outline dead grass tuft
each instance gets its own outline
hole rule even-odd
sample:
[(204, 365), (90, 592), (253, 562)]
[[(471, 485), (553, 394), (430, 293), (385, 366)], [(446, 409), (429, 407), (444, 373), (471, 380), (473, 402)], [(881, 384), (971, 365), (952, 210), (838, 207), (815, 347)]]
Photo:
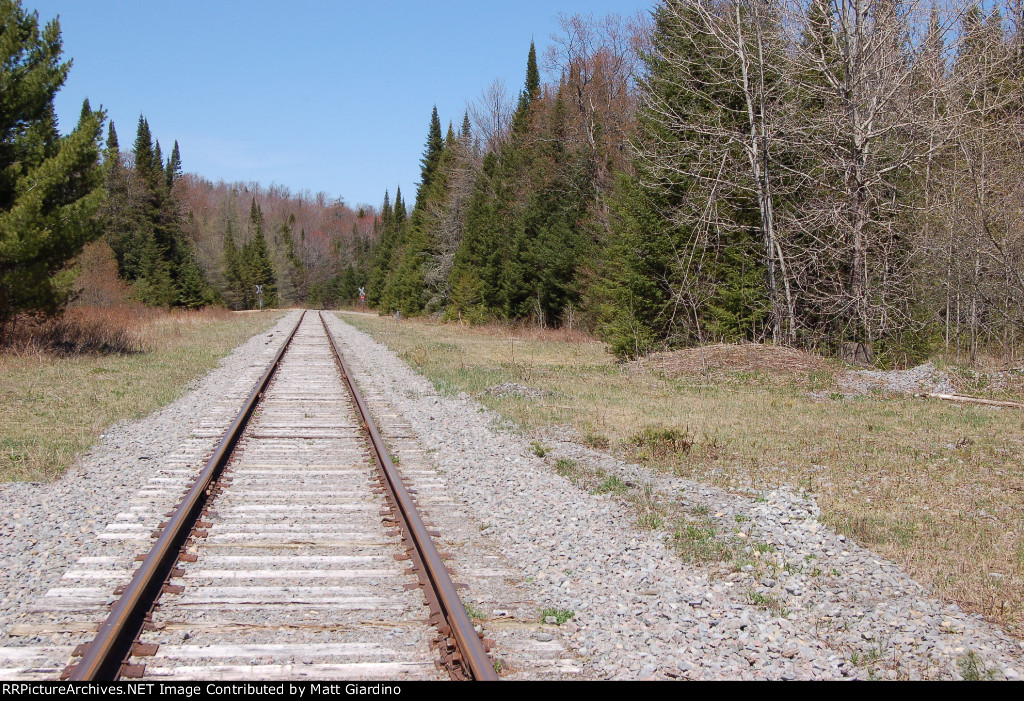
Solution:
[(46, 353), (65, 356), (88, 354), (127, 354), (143, 352), (146, 348), (143, 330), (146, 320), (158, 314), (154, 310), (126, 305), (119, 305), (115, 307), (72, 307), (59, 317), (43, 320), (26, 317), (17, 318), (8, 331), (0, 337), (0, 347), (9, 352), (22, 353)]
[(642, 431), (631, 436), (625, 442), (626, 449), (634, 458), (643, 461), (651, 460), (662, 461), (667, 459), (680, 458), (690, 452), (695, 442), (689, 431), (666, 427), (646, 427)]

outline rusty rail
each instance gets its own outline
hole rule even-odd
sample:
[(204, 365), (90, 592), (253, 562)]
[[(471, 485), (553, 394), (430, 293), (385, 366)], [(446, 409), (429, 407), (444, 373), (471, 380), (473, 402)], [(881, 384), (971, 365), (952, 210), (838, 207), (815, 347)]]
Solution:
[(468, 615), (438, 551), (412, 499), (391, 459), (381, 436), (321, 313), (320, 318), (345, 381), (358, 408), (362, 422), (369, 436), (376, 463), (383, 477), (382, 482), (396, 508), (404, 535), (412, 541), (411, 553), (417, 568), (427, 576), (421, 579), (429, 603), (439, 609), (442, 619), (437, 626), (443, 638), (453, 637), (455, 645), (454, 662), (463, 668), (472, 679), (483, 681), (498, 681), (493, 664)]
[(210, 495), (210, 488), (226, 464), (255, 408), (304, 318), (305, 311), (251, 393), (191, 488), (175, 511), (103, 624), (99, 627), (97, 635), (87, 646), (80, 661), (70, 669), (69, 678), (74, 681), (98, 681), (115, 680), (119, 677), (152, 608), (177, 561)]

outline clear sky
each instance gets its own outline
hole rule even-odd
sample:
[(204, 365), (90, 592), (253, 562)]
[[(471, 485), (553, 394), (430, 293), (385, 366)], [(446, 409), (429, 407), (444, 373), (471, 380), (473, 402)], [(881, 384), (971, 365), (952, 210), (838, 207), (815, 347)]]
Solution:
[(466, 105), (497, 77), (503, 79), (513, 96), (522, 88), (529, 42), (533, 38), (541, 55), (557, 25), (558, 12), (602, 15), (613, 12), (626, 15), (652, 8), (655, 0), (483, 0), (450, 2), (305, 0), (21, 0), (25, 9), (38, 11), (42, 22), (60, 16), (65, 56), (74, 59), (70, 75), (56, 102), (62, 129), (72, 128), (86, 96), (94, 107), (102, 105), (115, 123), (122, 147), (131, 147), (140, 113), (145, 115), (166, 156), (177, 138), (185, 170), (213, 179), (256, 181), (342, 197), (348, 204), (379, 204), (385, 190), (400, 185), (411, 198), (416, 184), (432, 106), (436, 103), (443, 124), (460, 123)]

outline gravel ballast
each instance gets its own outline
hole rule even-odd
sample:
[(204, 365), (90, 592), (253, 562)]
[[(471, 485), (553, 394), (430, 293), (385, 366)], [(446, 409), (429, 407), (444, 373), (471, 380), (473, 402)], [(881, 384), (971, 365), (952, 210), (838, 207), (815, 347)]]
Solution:
[[(28, 609), (50, 589), (59, 585), (62, 574), (81, 556), (107, 555), (113, 545), (96, 537), (121, 512), (126, 510), (134, 495), (160, 465), (188, 441), (202, 419), (210, 414), (217, 403), (237, 394), (239, 407), (301, 314), (297, 311), (286, 314), (271, 330), (250, 339), (222, 360), (219, 367), (191, 385), (184, 395), (170, 405), (138, 421), (119, 423), (106, 432), (99, 442), (76, 461), (59, 480), (52, 483), (0, 483), (0, 635), (4, 645), (31, 642), (21, 639), (8, 641), (11, 624), (26, 619)], [(209, 438), (211, 451), (218, 438)]]
[[(573, 613), (560, 625), (547, 624), (535, 640), (570, 651), (585, 678), (799, 679), (983, 677), (1018, 680), (1024, 671), (1024, 646), (984, 620), (934, 598), (897, 566), (824, 526), (812, 497), (786, 489), (747, 497), (643, 468), (579, 445), (555, 429), (540, 436), (524, 436), (503, 428), (501, 419), (466, 395), (444, 396), (385, 347), (331, 315), (327, 319), (365, 394), (388, 395), (389, 408), (415, 436), (466, 524), (482, 554), (500, 552), (503, 565), (520, 575), (531, 606)], [(240, 404), (297, 319), (298, 312), (290, 312), (270, 331), (243, 344), (178, 401), (142, 420), (117, 425), (54, 484), (0, 484), (0, 628), (6, 646), (34, 643), (7, 637), (12, 625), (30, 618), (29, 610), (82, 555), (108, 555), (112, 544), (97, 538), (159, 467), (200, 436), (212, 447), (217, 439), (198, 428), (229, 397)], [(626, 496), (591, 493), (556, 473), (555, 460), (572, 459), (585, 468), (620, 477), (621, 482), (711, 521), (736, 554), (733, 561), (699, 565), (683, 561), (664, 530), (643, 530)], [(536, 456), (530, 442), (539, 438), (552, 450), (543, 458)], [(478, 567), (493, 567), (493, 556)]]
[[(855, 544), (822, 524), (816, 504), (804, 494), (781, 489), (751, 498), (641, 468), (579, 445), (552, 431), (541, 437), (552, 450), (543, 459), (532, 454), (530, 438), (500, 428), (501, 419), (465, 395), (446, 397), (383, 346), (345, 323), (330, 323), (346, 354), (357, 358), (356, 378), (364, 390), (387, 394), (446, 477), (454, 496), (527, 580), (543, 588), (548, 606), (576, 613), (559, 631), (593, 677), (623, 679), (652, 678), (734, 679), (959, 678), (963, 675), (1018, 680), (1024, 668), (1024, 646), (981, 618), (932, 597), (898, 566)], [(671, 546), (666, 531), (637, 529), (636, 517), (623, 497), (588, 493), (554, 471), (556, 458), (570, 458), (633, 485), (649, 486), (653, 493), (708, 516), (729, 539), (743, 565), (699, 566), (683, 562)]]

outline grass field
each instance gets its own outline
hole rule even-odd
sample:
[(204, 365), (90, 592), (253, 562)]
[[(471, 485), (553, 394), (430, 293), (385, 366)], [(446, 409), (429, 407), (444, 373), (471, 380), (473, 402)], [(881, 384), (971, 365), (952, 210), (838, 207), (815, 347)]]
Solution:
[(119, 421), (139, 418), (175, 400), (189, 383), (217, 366), (217, 361), (248, 338), (269, 328), (283, 315), (281, 311), (234, 313), (218, 310), (200, 312), (146, 313), (129, 323), (131, 336), (141, 352), (67, 355), (22, 350), (0, 353), (0, 481), (42, 481), (55, 479), (110, 426)]
[[(844, 398), (837, 390), (838, 364), (817, 361), (812, 370), (738, 372), (722, 371), (672, 375), (642, 364), (619, 364), (593, 338), (565, 333), (394, 320), (370, 315), (342, 314), (342, 318), (387, 344), (445, 393), (467, 392), (529, 434), (544, 427), (561, 426), (573, 430), (581, 441), (653, 467), (732, 489), (767, 489), (787, 484), (813, 492), (830, 526), (898, 563), (937, 594), (1000, 623), (1015, 636), (1024, 636), (1024, 411), (875, 394)], [(519, 383), (532, 391), (495, 394), (487, 390), (503, 383)]]

